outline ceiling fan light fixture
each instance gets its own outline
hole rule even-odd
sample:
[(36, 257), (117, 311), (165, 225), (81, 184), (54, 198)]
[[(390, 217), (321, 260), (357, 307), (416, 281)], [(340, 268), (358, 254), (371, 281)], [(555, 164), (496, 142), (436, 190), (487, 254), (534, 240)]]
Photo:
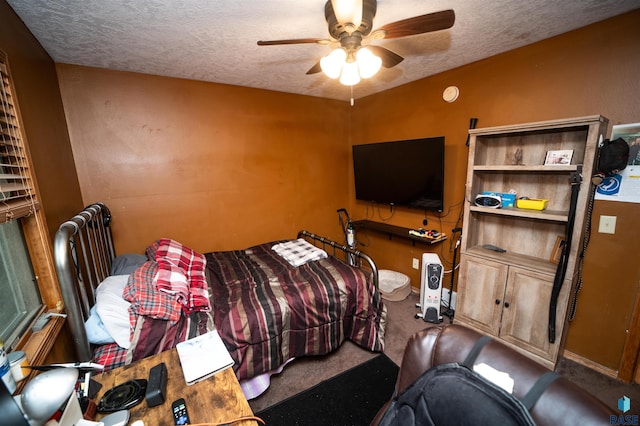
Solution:
[(352, 26), (350, 33), (359, 28), (362, 22), (363, 8), (363, 0), (331, 0), (331, 2), (337, 21), (346, 26)]
[(260, 46), (315, 43), (325, 45), (341, 45), (311, 67), (306, 74), (310, 75), (322, 72), (331, 79), (338, 79), (343, 85), (352, 86), (360, 82), (361, 78), (369, 78), (377, 74), (381, 66), (388, 68), (394, 67), (403, 61), (403, 57), (384, 47), (374, 45), (362, 46), (362, 41), (400, 38), (448, 29), (454, 25), (455, 13), (451, 9), (417, 16), (389, 23), (373, 31), (373, 22), (377, 9), (378, 0), (324, 0), (324, 14), (331, 39), (306, 38), (263, 41), (257, 41)]
[(340, 77), (341, 72), (346, 60), (347, 54), (344, 49), (340, 48), (333, 50), (330, 54), (320, 59), (320, 66), (322, 70), (329, 78), (334, 79)]
[(364, 47), (365, 48), (360, 48), (356, 54), (356, 61), (358, 65), (360, 77), (365, 78), (369, 78), (375, 75), (379, 70), (381, 68), (382, 62), (381, 58), (373, 54), (368, 48)]
[(360, 77), (359, 68), (357, 62), (346, 62), (342, 68), (342, 72), (340, 76), (340, 83), (347, 86), (352, 86), (360, 82), (361, 78)]

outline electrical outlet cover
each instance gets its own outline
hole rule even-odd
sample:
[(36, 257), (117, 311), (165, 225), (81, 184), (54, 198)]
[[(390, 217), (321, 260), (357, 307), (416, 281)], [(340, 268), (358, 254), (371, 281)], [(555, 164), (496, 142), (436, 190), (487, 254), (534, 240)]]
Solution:
[(609, 216), (601, 215), (600, 218), (598, 232), (600, 233), (615, 234), (616, 222), (617, 216)]

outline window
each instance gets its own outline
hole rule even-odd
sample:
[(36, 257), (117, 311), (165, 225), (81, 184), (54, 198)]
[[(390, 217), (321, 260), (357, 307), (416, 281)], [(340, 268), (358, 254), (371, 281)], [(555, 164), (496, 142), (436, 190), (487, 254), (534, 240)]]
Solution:
[(51, 259), (49, 239), (43, 213), (39, 209), (37, 190), (34, 182), (28, 150), (20, 124), (21, 120), (11, 80), (6, 54), (0, 50), (0, 333), (6, 348), (12, 349), (24, 335), (28, 335), (29, 325), (45, 304), (52, 309), (61, 306), (58, 302), (60, 298)]
[(17, 338), (20, 333), (35, 316), (41, 307), (41, 302), (23, 233), (19, 221), (15, 220), (0, 225), (0, 290), (3, 294), (0, 298), (0, 335), (3, 341), (10, 345)]

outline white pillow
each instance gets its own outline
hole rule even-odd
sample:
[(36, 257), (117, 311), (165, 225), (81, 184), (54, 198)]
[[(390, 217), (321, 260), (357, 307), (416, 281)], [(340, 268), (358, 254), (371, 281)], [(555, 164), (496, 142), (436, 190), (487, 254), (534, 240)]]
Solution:
[(123, 298), (122, 294), (129, 277), (128, 275), (108, 276), (96, 289), (96, 310), (106, 329), (118, 345), (126, 349), (130, 347), (130, 330), (129, 313), (128, 309), (131, 304)]

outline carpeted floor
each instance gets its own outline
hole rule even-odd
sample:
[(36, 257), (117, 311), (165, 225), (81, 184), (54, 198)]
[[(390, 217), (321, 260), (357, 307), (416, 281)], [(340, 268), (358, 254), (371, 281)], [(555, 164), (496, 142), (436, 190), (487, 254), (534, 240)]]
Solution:
[[(270, 388), (259, 397), (249, 401), (250, 406), (255, 413), (301, 392), (347, 370), (373, 358), (378, 354), (367, 351), (346, 340), (338, 350), (325, 356), (311, 357), (298, 359), (287, 366), (281, 374), (272, 376)], [(387, 302), (388, 316), (385, 340), (385, 353), (395, 364), (400, 365), (407, 340), (414, 333), (430, 325), (424, 321), (414, 319), (413, 315), (419, 311), (414, 307), (418, 297), (411, 296), (402, 302)]]
[(630, 400), (630, 410), (626, 414), (636, 414), (640, 413), (640, 385), (625, 383), (592, 370), (580, 364), (565, 358), (561, 358), (555, 370), (560, 374), (589, 392), (617, 411), (617, 402), (620, 397), (627, 396)]
[(320, 383), (301, 393), (278, 403), (256, 414), (265, 421), (266, 425), (289, 426), (302, 426), (325, 425), (342, 426), (369, 425), (394, 389), (399, 367), (385, 355), (381, 354), (372, 359)]
[[(271, 387), (261, 396), (248, 402), (255, 414), (279, 402), (287, 399), (326, 380), (367, 361), (379, 355), (362, 349), (350, 342), (346, 342), (335, 352), (326, 356), (297, 359), (280, 374), (272, 377)], [(631, 413), (636, 414), (640, 412), (640, 385), (624, 383), (596, 372), (575, 362), (561, 358), (556, 371), (593, 394), (612, 408), (617, 409), (617, 400), (625, 395), (631, 399)], [(386, 302), (388, 313), (388, 320), (385, 339), (385, 355), (397, 365), (401, 364), (404, 348), (409, 337), (416, 332), (433, 325), (413, 317), (418, 310), (415, 306), (419, 295), (413, 294), (402, 302)], [(391, 397), (391, 392), (385, 400)]]

